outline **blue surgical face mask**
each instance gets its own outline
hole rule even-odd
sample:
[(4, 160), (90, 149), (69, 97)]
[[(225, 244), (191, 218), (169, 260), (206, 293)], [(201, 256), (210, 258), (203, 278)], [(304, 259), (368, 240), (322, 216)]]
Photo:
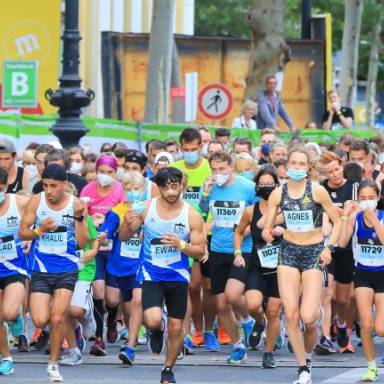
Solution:
[(144, 210), (145, 208), (145, 203), (142, 201), (138, 202), (134, 202), (132, 205), (132, 209), (136, 212), (136, 214), (140, 215)]
[(239, 172), (239, 176), (241, 176), (250, 180), (253, 180), (254, 176), (254, 175), (253, 171), (245, 171), (240, 173)]
[(193, 165), (196, 164), (199, 159), (199, 151), (196, 151), (192, 152), (183, 152), (183, 158), (187, 164)]
[(269, 156), (270, 152), (270, 147), (271, 147), (270, 143), (263, 143), (261, 147), (261, 151), (262, 155), (267, 156)]
[(0, 192), (0, 204), (2, 204), (4, 202), (5, 198), (5, 193), (4, 192)]
[(126, 193), (126, 198), (128, 201), (134, 203), (132, 202), (144, 201), (146, 197), (146, 193), (145, 192), (135, 191), (129, 191), (127, 192)]
[(303, 180), (307, 175), (307, 170), (294, 169), (288, 168), (287, 173), (287, 177), (291, 179), (291, 180), (298, 181)]

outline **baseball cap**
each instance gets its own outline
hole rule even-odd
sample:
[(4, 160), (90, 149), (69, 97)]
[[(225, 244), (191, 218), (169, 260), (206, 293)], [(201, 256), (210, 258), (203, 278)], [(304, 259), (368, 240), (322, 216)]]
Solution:
[(144, 153), (143, 153), (139, 151), (130, 151), (126, 154), (125, 158), (125, 162), (130, 162), (139, 164), (139, 165), (142, 169), (145, 168), (147, 159)]
[(0, 137), (0, 152), (15, 153), (16, 153), (16, 149), (14, 143), (11, 141), (3, 137)]
[(168, 161), (168, 164), (170, 164), (174, 162), (174, 159), (172, 155), (168, 152), (159, 152), (156, 156), (154, 162), (155, 165), (159, 163), (160, 161), (166, 159), (164, 160)]

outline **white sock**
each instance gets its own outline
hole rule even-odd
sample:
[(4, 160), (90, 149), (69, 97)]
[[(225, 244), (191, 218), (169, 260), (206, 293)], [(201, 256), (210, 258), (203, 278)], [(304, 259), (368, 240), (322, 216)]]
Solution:
[(377, 368), (376, 362), (375, 358), (374, 360), (370, 361), (367, 362), (368, 369), (369, 368)]
[(346, 328), (346, 321), (342, 322), (344, 323), (339, 323), (339, 321), (337, 318), (337, 327), (342, 328)]
[(53, 366), (59, 367), (58, 366), (58, 362), (57, 361), (53, 362), (54, 361), (48, 361), (48, 365)]
[(239, 341), (233, 344), (234, 348), (240, 348), (244, 349), (245, 347), (245, 346), (240, 338)]
[(312, 352), (310, 353), (305, 353), (306, 359), (311, 360), (312, 356)]
[(10, 361), (12, 364), (13, 361), (12, 356), (9, 356), (4, 358), (3, 357), (2, 361)]

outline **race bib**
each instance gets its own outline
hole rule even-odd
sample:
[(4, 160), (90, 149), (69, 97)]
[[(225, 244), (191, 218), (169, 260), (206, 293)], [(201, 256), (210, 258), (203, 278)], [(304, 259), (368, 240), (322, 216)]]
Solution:
[(194, 205), (198, 205), (200, 201), (201, 196), (200, 193), (200, 187), (188, 187), (186, 191), (183, 195), (183, 200), (184, 200), (190, 204)]
[(280, 245), (269, 245), (259, 249), (257, 252), (260, 262), (261, 266), (264, 268), (274, 269), (277, 268), (278, 260), (280, 252)]
[(120, 256), (125, 257), (133, 259), (137, 259), (139, 258), (141, 246), (142, 244), (137, 234), (129, 240), (121, 243), (121, 249)]
[(313, 219), (313, 211), (309, 210), (289, 211), (287, 209), (284, 214), (286, 226), (289, 231), (296, 232), (309, 232), (314, 230)]
[(214, 226), (224, 228), (229, 228), (233, 229), (234, 225), (238, 225), (245, 208), (245, 201), (211, 201), (210, 203), (212, 214), (214, 221)]
[(59, 226), (55, 231), (51, 232), (47, 232), (43, 234), (40, 238), (39, 243), (39, 251), (43, 253), (59, 255), (63, 255), (67, 253), (67, 230), (65, 226)]
[(13, 235), (9, 235), (9, 236), (0, 237), (0, 262), (10, 261), (16, 259), (17, 257), (17, 253), (16, 244)]
[(177, 262), (181, 261), (181, 252), (175, 248), (169, 246), (162, 243), (160, 238), (156, 238), (151, 240), (151, 251), (152, 263), (157, 266), (162, 267), (166, 267)]
[(372, 241), (373, 244), (369, 244), (368, 241), (360, 240), (358, 239), (357, 245), (355, 249), (358, 252), (355, 252), (355, 258), (357, 262), (363, 265), (368, 266), (384, 266), (384, 246), (377, 241)]

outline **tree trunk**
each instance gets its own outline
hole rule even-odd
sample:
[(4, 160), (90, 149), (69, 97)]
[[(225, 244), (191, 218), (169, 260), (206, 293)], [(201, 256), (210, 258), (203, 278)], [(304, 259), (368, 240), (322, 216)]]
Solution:
[(360, 35), (362, 14), (363, 10), (363, 0), (344, 0), (344, 5), (345, 9), (344, 16), (344, 25), (342, 43), (340, 86), (339, 91), (342, 105), (347, 106), (353, 109), (356, 100), (357, 80)]
[(369, 62), (367, 84), (366, 106), (366, 110), (367, 118), (366, 123), (368, 127), (373, 127), (375, 122), (376, 96), (376, 88), (378, 72), (379, 57), (379, 53), (381, 46), (380, 36), (382, 28), (383, 17), (384, 11), (383, 13), (384, 1), (382, 0), (377, 0), (375, 10), (376, 8), (376, 19), (373, 26)]
[(248, 75), (246, 81), (245, 99), (255, 99), (258, 92), (265, 88), (265, 80), (268, 75), (273, 75), (282, 70), (290, 58), (290, 49), (286, 43), (283, 36), (283, 12), (285, 0), (254, 0), (252, 9), (248, 11), (246, 18), (252, 33), (250, 58)]
[(169, 96), (172, 64), (173, 28), (174, 13), (175, 7), (175, 0), (153, 0), (153, 12), (149, 46), (149, 60), (147, 80), (145, 106), (145, 113), (144, 122), (167, 123), (168, 119)]

